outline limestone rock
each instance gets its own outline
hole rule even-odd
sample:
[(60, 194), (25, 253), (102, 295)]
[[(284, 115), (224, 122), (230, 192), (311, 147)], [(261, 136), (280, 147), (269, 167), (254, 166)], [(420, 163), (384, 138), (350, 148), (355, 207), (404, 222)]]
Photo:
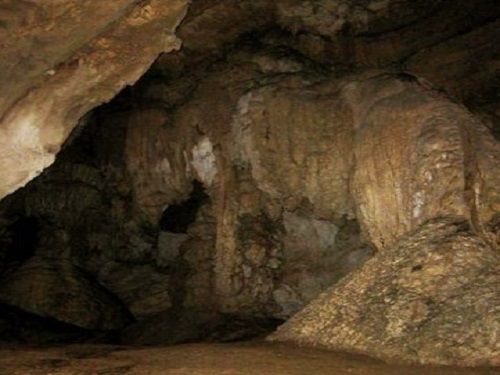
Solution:
[[(444, 41), (430, 48), (420, 51), (411, 57), (405, 64), (405, 69), (415, 75), (426, 79), (437, 87), (444, 90), (451, 95), (474, 105), (478, 105), (489, 102), (498, 90), (500, 83), (498, 78), (499, 70), (500, 55), (494, 44), (500, 36), (500, 21), (495, 20), (456, 38)], [(476, 63), (481, 60), (481, 64)]]
[(251, 175), (258, 188), (272, 197), (283, 197), (292, 194), (297, 202), (308, 200), (318, 215), (327, 218), (339, 217), (350, 212), (348, 186), (349, 173), (352, 162), (353, 132), (350, 109), (338, 97), (334, 85), (327, 83), (322, 85), (302, 80), (299, 76), (249, 92), (240, 98), (232, 124), (233, 142), (231, 146), (234, 164), (251, 169)]
[[(49, 318), (44, 318), (37, 315), (26, 312), (14, 307), (0, 303), (0, 343), (19, 344), (44, 345), (48, 344), (59, 345), (62, 343), (73, 343), (102, 338), (105, 343), (107, 334), (101, 334), (81, 328)], [(109, 336), (112, 335), (110, 331)]]
[(82, 328), (94, 330), (108, 330), (119, 329), (131, 322), (131, 315), (119, 300), (95, 281), (88, 277), (85, 272), (77, 268), (68, 261), (35, 257), (33, 257), (16, 269), (3, 275), (0, 285), (0, 301), (39, 316), (52, 318), (61, 322), (68, 323)]
[(110, 99), (127, 84), (135, 82), (145, 71), (159, 53), (178, 48), (181, 42), (174, 35), (175, 28), (185, 14), (187, 1), (179, 0), (138, 2), (130, 0), (122, 0), (115, 2), (90, 1), (85, 3), (69, 0), (51, 2), (9, 1), (2, 6), (0, 43), (4, 51), (0, 68), (0, 83), (3, 89), (0, 98), (0, 169), (2, 173), (1, 198), (24, 185), (54, 161), (55, 155), (77, 122), (85, 113), (99, 104)]
[(333, 222), (285, 212), (283, 220), (286, 232), (282, 257), (281, 277), (278, 288), (273, 293), (274, 299), (283, 308), (283, 312), (276, 316), (286, 318), (291, 317), (301, 308), (315, 298), (318, 294), (337, 282), (343, 277), (361, 265), (367, 259), (373, 255), (373, 248), (362, 240), (358, 223), (354, 220), (343, 219)]
[(191, 140), (187, 137), (180, 138), (175, 136), (175, 129), (171, 129), (173, 120), (163, 111), (151, 109), (147, 109), (130, 113), (128, 122), (125, 155), (127, 170), (131, 177), (135, 199), (138, 208), (153, 222), (158, 221), (163, 210), (169, 205), (183, 198), (191, 183), (191, 174), (186, 172), (190, 167), (190, 157), (185, 150), (190, 148)]
[(469, 366), (499, 365), (500, 345), (498, 334), (500, 327), (500, 301), (498, 291), (500, 284), (499, 253), (486, 242), (474, 234), (467, 222), (439, 219), (424, 224), (388, 250), (378, 254), (360, 269), (347, 276), (338, 284), (322, 294), (313, 302), (281, 327), (271, 336), (271, 340), (290, 341), (339, 350), (353, 351), (373, 355), (391, 361), (400, 361), (427, 364), (451, 364)]
[(350, 190), (362, 228), (379, 250), (376, 256), (319, 297), (282, 327), (273, 338), (336, 349), (360, 352), (391, 360), (423, 363), (472, 365), (498, 364), (499, 344), (497, 333), (500, 320), (497, 288), (499, 283), (498, 264), (498, 187), (497, 178), (499, 145), (481, 122), (463, 107), (434, 92), (421, 82), (391, 75), (371, 73), (348, 79), (342, 86), (341, 95), (350, 103), (355, 131), (353, 172), (350, 182)]
[[(129, 310), (138, 321), (123, 331), (123, 340), (132, 343), (172, 343), (201, 338), (222, 313), (230, 313), (228, 321), (223, 320), (213, 339), (230, 340), (246, 334), (241, 319), (251, 326), (254, 317), (289, 318), (328, 286), (341, 282), (282, 328), (277, 337), (335, 349), (354, 350), (389, 359), (427, 363), (494, 364), (498, 355), (497, 247), (500, 240), (499, 178), (500, 150), (491, 132), (499, 115), (493, 104), (496, 89), (498, 1), (321, 0), (317, 1), (276, 0), (196, 1), (176, 34), (185, 41), (182, 50), (161, 56), (139, 84), (123, 91), (114, 101), (85, 118), (61, 151), (59, 162), (30, 185), (0, 204), (0, 210), (12, 222), (32, 217), (40, 226), (40, 242), (16, 257), (12, 233), (0, 231), (0, 243), (8, 246), (2, 261), (14, 276), (12, 301), (24, 301), (24, 284), (39, 279), (23, 270), (36, 270), (45, 279), (70, 277), (83, 300), (78, 303), (94, 312), (81, 326), (102, 328), (95, 317)], [(60, 0), (59, 7), (27, 1), (6, 1), (7, 7), (27, 15), (17, 23), (0, 5), (0, 42), (5, 29), (20, 30), (20, 38), (5, 43), (6, 57), (15, 52), (26, 58), (4, 70), (8, 100), (0, 103), (11, 108), (1, 119), (15, 125), (0, 125), (0, 168), (2, 172), (13, 169), (13, 148), (21, 153), (19, 171), (29, 172), (33, 165), (47, 164), (80, 115), (134, 80), (160, 51), (177, 47), (173, 32), (187, 1), (116, 1), (113, 5), (89, 1), (68, 9), (69, 0)], [(448, 97), (445, 92), (470, 103), (490, 106), (471, 111)], [(89, 279), (95, 279), (122, 301), (112, 308), (109, 295)], [(44, 306), (53, 314), (56, 294), (44, 299)], [(51, 256), (50, 266), (31, 266), (42, 256)], [(27, 36), (23, 28), (34, 23), (44, 26)], [(204, 194), (203, 203), (191, 204), (197, 190)], [(33, 145), (34, 155), (24, 151), (26, 137)], [(83, 320), (76, 314), (60, 316), (56, 319)], [(13, 189), (22, 179), (3, 179)], [(35, 252), (35, 259), (12, 270)], [(4, 148), (7, 137), (18, 137)], [(472, 65), (478, 57), (484, 64)]]
[(150, 265), (121, 264), (117, 262), (108, 262), (94, 271), (99, 282), (120, 299), (136, 319), (140, 320), (167, 310), (172, 306), (168, 290), (169, 288), (169, 276), (158, 272)]
[[(398, 61), (402, 61), (416, 53), (426, 54), (425, 50), (463, 35), (489, 23), (497, 17), (500, 11), (500, 5), (493, 0), (482, 1), (468, 0), (459, 2), (435, 1), (419, 1), (371, 0), (355, 2), (346, 0), (321, 0), (317, 1), (283, 0), (277, 2), (277, 19), (279, 24), (296, 35), (294, 39), (295, 47), (308, 56), (328, 64), (332, 63), (378, 67)], [(431, 62), (420, 60), (425, 70), (433, 70)], [(480, 43), (489, 43), (487, 38)], [(449, 76), (453, 72), (449, 72), (444, 75)], [(451, 81), (451, 87), (456, 85)], [(488, 85), (487, 80), (482, 83)]]
[(157, 249), (156, 260), (156, 264), (161, 267), (165, 267), (175, 261), (180, 254), (180, 248), (184, 242), (188, 239), (188, 235), (181, 233), (176, 233), (161, 231), (159, 235)]
[(434, 96), (418, 85), (383, 77), (372, 79), (362, 83), (351, 82), (344, 91), (355, 108), (356, 144), (354, 150), (356, 163), (352, 184), (352, 188), (358, 212), (357, 216), (375, 245), (380, 249), (393, 244), (399, 237), (428, 219), (447, 214), (470, 217), (470, 209), (465, 198), (466, 145), (462, 135), (462, 127), (469, 127), (470, 118), (467, 113), (449, 101)]
[(379, 34), (389, 31), (393, 28), (401, 28), (412, 22), (418, 21), (420, 17), (426, 14), (434, 2), (428, 0), (415, 3), (405, 1), (383, 0), (372, 0), (357, 2), (346, 0), (324, 0), (316, 1), (282, 0), (277, 2), (277, 9), (279, 22), (296, 31), (305, 30), (334, 38), (338, 34), (348, 29), (355, 35), (367, 33)]
[[(230, 126), (230, 138), (223, 143), (223, 151), (228, 152), (231, 158), (230, 168), (222, 166), (222, 188), (215, 204), (221, 207), (217, 236), (215, 283), (222, 310), (229, 313), (263, 312), (275, 317), (287, 317), (340, 275), (339, 270), (343, 268), (340, 253), (355, 250), (350, 245), (341, 250), (332, 244), (333, 233), (325, 234), (325, 227), (334, 230), (335, 223), (352, 214), (348, 183), (353, 160), (352, 155), (354, 131), (350, 109), (338, 94), (338, 87), (334, 79), (314, 79), (304, 72), (265, 79), (256, 82), (256, 87), (241, 94), (234, 106)], [(317, 242), (298, 241), (301, 233), (317, 237), (317, 228), (321, 233)], [(318, 258), (328, 255), (324, 270), (317, 270)], [(339, 267), (333, 272), (334, 262)]]

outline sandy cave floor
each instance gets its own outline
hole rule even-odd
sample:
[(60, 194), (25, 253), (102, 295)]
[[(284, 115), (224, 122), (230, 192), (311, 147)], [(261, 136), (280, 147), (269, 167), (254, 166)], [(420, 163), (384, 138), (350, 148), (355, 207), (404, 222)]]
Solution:
[(437, 375), (465, 374), (472, 375), (500, 374), (500, 368), (474, 368), (417, 367), (389, 365), (377, 360), (362, 356), (300, 348), (283, 344), (274, 344), (258, 341), (226, 344), (190, 344), (166, 347), (138, 348), (129, 348), (113, 346), (76, 345), (46, 348), (0, 348), (0, 375), (13, 375), (65, 374), (78, 375), (144, 375), (168, 374), (177, 375), (226, 375), (255, 374), (262, 375), (281, 374), (292, 375), (296, 374), (319, 375)]

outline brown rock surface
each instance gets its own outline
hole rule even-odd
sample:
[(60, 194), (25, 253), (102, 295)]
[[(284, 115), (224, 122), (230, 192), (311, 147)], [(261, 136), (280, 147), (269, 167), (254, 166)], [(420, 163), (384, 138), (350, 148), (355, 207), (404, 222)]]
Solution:
[(498, 289), (500, 280), (498, 251), (474, 234), (466, 222), (455, 222), (448, 220), (437, 220), (425, 224), (392, 247), (377, 255), (358, 270), (324, 293), (279, 329), (270, 339), (290, 341), (321, 347), (364, 353), (377, 356), (390, 361), (402, 361), (415, 363), (456, 364), (466, 366), (499, 365), (500, 343), (497, 336), (500, 326)]
[[(471, 0), (456, 2), (446, 0), (432, 1), (367, 0), (363, 1), (334, 0), (306, 1), (294, 0), (278, 1), (278, 23), (296, 35), (295, 41), (296, 47), (305, 54), (326, 63), (350, 64), (365, 66), (382, 66), (395, 61), (404, 61), (421, 50), (425, 54), (425, 50), (448, 40), (459, 39), (462, 34), (466, 34), (474, 29), (498, 18), (500, 7), (494, 0), (479, 1)], [(433, 70), (432, 65), (425, 61), (426, 69)]]
[[(395, 243), (399, 237), (431, 218), (450, 215), (471, 219), (480, 206), (495, 205), (495, 198), (484, 196), (493, 193), (497, 188), (485, 187), (497, 176), (488, 168), (482, 172), (479, 160), (483, 154), (477, 150), (481, 129), (485, 127), (463, 108), (417, 83), (409, 83), (383, 75), (365, 80), (357, 79), (346, 84), (344, 94), (353, 108), (356, 131), (356, 138), (354, 150), (355, 164), (351, 190), (354, 196), (357, 215), (373, 243), (380, 249)], [(486, 138), (491, 139), (488, 159), (497, 158), (498, 147), (490, 135), (484, 134)], [(485, 213), (486, 222), (491, 219), (491, 213)]]
[(127, 84), (133, 83), (143, 74), (159, 53), (178, 48), (181, 42), (174, 35), (174, 30), (186, 12), (186, 1), (180, 0), (138, 2), (127, 0), (115, 2), (90, 1), (83, 3), (67, 0), (66, 1), (34, 3), (29, 1), (9, 1), (1, 6), (4, 11), (0, 39), (3, 52), (0, 70), (0, 83), (2, 87), (0, 98), (0, 169), (2, 173), (2, 183), (0, 187), (0, 198), (5, 196), (26, 183), (52, 163), (60, 147), (79, 119), (88, 111), (99, 104), (110, 99)]
[(460, 375), (497, 375), (500, 370), (491, 368), (427, 367), (391, 365), (363, 356), (296, 347), (280, 344), (257, 342), (240, 342), (225, 344), (191, 344), (168, 347), (131, 348), (97, 345), (73, 345), (36, 349), (28, 348), (0, 348), (0, 372), (16, 375), (46, 375), (52, 373), (75, 375), (83, 373), (93, 374), (97, 373), (141, 375), (163, 375), (167, 373), (182, 375), (211, 375), (220, 374), (243, 375), (305, 375), (309, 374), (320, 375)]
[(498, 292), (499, 274), (498, 243), (498, 160), (499, 146), (482, 122), (462, 107), (431, 91), (421, 83), (409, 83), (383, 75), (365, 79), (355, 78), (344, 85), (342, 94), (351, 105), (356, 131), (354, 151), (355, 159), (351, 188), (359, 222), (379, 251), (374, 258), (331, 288), (285, 324), (272, 336), (273, 340), (286, 340), (340, 350), (356, 351), (395, 361), (476, 366), (484, 364), (498, 365), (500, 345), (497, 335), (500, 322)]
[(35, 258), (31, 259), (15, 270), (3, 275), (0, 286), (0, 301), (43, 317), (48, 317), (83, 328), (109, 330), (122, 328), (132, 320), (130, 314), (118, 299), (93, 280), (88, 278), (85, 273), (67, 261), (54, 259)]
[[(328, 287), (328, 292), (284, 326), (276, 337), (336, 349), (354, 350), (393, 360), (428, 363), (498, 364), (498, 256), (500, 237), (500, 175), (497, 26), (500, 9), (498, 1), (322, 0), (235, 1), (196, 0), (176, 33), (184, 42), (182, 49), (161, 56), (135, 87), (125, 89), (111, 102), (86, 116), (58, 154), (56, 163), (35, 180), (0, 203), (0, 267), (16, 279), (4, 291), (13, 304), (45, 316), (55, 316), (56, 294), (48, 296), (39, 311), (25, 301), (25, 288), (39, 277), (24, 270), (36, 270), (49, 284), (68, 276), (74, 289), (85, 288), (76, 304), (93, 310), (88, 322), (72, 311), (68, 319), (83, 326), (97, 327), (96, 316), (116, 314), (104, 296), (116, 295), (138, 321), (121, 332), (129, 343), (171, 343), (202, 338), (236, 339), (257, 318), (266, 322), (289, 318)], [(0, 197), (10, 192), (52, 161), (64, 139), (82, 115), (142, 74), (159, 52), (179, 47), (173, 34), (188, 1), (140, 1), (39, 3), (26, 0), (0, 4), (0, 41), (6, 56), (0, 63), (0, 83), (5, 83), (0, 99)], [(39, 266), (41, 257), (53, 259)]]

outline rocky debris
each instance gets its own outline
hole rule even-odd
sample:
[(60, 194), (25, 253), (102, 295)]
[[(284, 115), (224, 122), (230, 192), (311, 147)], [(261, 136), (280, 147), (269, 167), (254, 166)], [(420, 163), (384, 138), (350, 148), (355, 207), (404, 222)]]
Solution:
[(31, 313), (90, 330), (114, 330), (122, 328), (132, 321), (131, 315), (119, 299), (110, 293), (84, 272), (65, 260), (35, 257), (30, 259), (18, 268), (4, 274), (0, 284), (0, 301)]
[(391, 361), (401, 361), (425, 364), (456, 364), (465, 366), (498, 365), (500, 347), (497, 335), (500, 328), (500, 302), (498, 291), (500, 281), (499, 252), (475, 234), (467, 222), (449, 218), (429, 221), (408, 235), (391, 248), (379, 253), (361, 268), (347, 276), (335, 286), (323, 293), (314, 301), (281, 327), (271, 336), (271, 340), (292, 341), (310, 345), (369, 354)]

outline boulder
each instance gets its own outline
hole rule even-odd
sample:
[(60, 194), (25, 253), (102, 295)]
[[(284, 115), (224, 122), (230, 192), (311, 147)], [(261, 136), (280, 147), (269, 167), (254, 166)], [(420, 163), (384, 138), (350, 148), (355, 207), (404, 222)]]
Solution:
[(27, 312), (90, 330), (113, 330), (122, 328), (132, 321), (131, 315), (121, 301), (96, 282), (89, 278), (87, 274), (68, 261), (37, 257), (30, 259), (18, 268), (4, 274), (0, 283), (0, 302), (19, 308)]
[(277, 330), (269, 339), (276, 341), (290, 341), (313, 346), (368, 354), (390, 361), (430, 364), (475, 366), (500, 364), (500, 343), (498, 336), (500, 329), (500, 254), (485, 241), (476, 235), (467, 222), (449, 219), (438, 219), (427, 222), (386, 251), (381, 252), (371, 259), (360, 269), (352, 273), (328, 290)]

